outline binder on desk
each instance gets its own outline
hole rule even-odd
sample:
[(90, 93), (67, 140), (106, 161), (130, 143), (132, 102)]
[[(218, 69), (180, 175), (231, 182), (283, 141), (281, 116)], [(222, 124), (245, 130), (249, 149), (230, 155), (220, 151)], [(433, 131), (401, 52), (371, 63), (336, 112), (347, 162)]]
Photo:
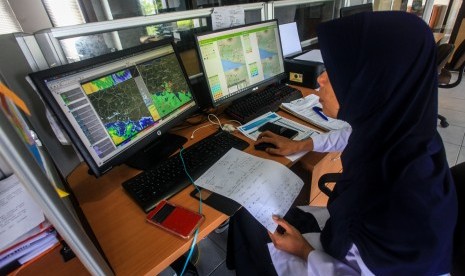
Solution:
[(313, 94), (311, 94), (303, 98), (292, 101), (289, 103), (282, 103), (280, 107), (283, 110), (305, 121), (322, 129), (326, 131), (337, 130), (348, 126), (348, 124), (344, 121), (331, 118), (327, 116), (327, 120), (322, 118), (321, 115), (314, 111), (312, 107), (321, 107), (321, 104), (319, 102), (319, 97)]

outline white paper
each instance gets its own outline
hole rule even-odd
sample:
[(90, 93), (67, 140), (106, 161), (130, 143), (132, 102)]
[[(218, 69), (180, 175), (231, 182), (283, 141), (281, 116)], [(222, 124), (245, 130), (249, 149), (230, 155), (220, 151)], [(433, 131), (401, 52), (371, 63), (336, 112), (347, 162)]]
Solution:
[(299, 141), (310, 137), (315, 134), (319, 134), (319, 131), (293, 121), (289, 119), (283, 117), (273, 112), (269, 112), (237, 128), (239, 131), (249, 138), (255, 141), (257, 140), (260, 133), (259, 128), (266, 123), (271, 122), (278, 125), (284, 126), (291, 129), (298, 131), (298, 135), (292, 139), (298, 141)]
[(303, 181), (289, 169), (280, 163), (251, 155), (233, 148), (211, 167), (196, 181), (196, 185), (234, 200), (244, 207), (266, 228), (273, 233), (278, 225), (272, 220), (272, 215), (284, 216), (289, 209), (299, 193), (303, 185)]
[(0, 181), (0, 217), (2, 218), (0, 221), (0, 251), (4, 250), (11, 242), (32, 229), (44, 221), (45, 219), (40, 207), (36, 204), (32, 198), (14, 174), (13, 175), (4, 180)]
[(212, 29), (214, 30), (226, 28), (230, 28), (231, 27), (245, 24), (245, 13), (243, 7), (239, 6), (227, 6), (223, 7), (218, 7), (214, 8), (211, 16), (212, 20)]
[[(255, 141), (257, 140), (260, 133), (262, 133), (258, 129), (263, 125), (268, 122), (272, 122), (278, 125), (284, 126), (291, 129), (298, 131), (298, 135), (292, 139), (298, 141), (302, 140), (307, 139), (313, 135), (321, 133), (319, 131), (298, 123), (289, 119), (282, 117), (277, 114), (273, 112), (269, 112), (241, 126), (237, 129), (246, 136)], [(303, 151), (290, 155), (284, 156), (288, 159), (293, 162), (299, 159), (309, 151)]]
[(343, 128), (348, 126), (348, 122), (327, 117), (327, 121), (320, 117), (312, 108), (312, 107), (316, 106), (321, 107), (321, 104), (319, 102), (319, 96), (312, 94), (303, 98), (292, 101), (289, 103), (283, 103), (282, 106), (296, 114), (297, 114), (305, 120), (329, 130), (335, 130)]
[(319, 49), (315, 49), (298, 56), (293, 59), (299, 60), (310, 61), (324, 63), (321, 53)]
[(17, 260), (20, 264), (24, 264), (29, 261), (38, 256), (47, 250), (51, 248), (56, 245), (59, 241), (56, 237), (57, 236), (53, 236), (51, 237), (46, 239), (42, 242), (40, 246), (39, 246), (33, 250), (32, 250), (27, 254), (26, 254)]
[[(46, 250), (50, 247), (50, 243), (56, 244), (58, 241), (56, 237), (56, 232), (51, 232), (44, 233), (44, 236), (39, 239), (25, 243), (19, 247), (12, 249), (14, 250), (0, 259), (0, 267), (2, 267), (13, 261), (30, 254), (39, 254)], [(27, 258), (24, 260), (27, 261)]]

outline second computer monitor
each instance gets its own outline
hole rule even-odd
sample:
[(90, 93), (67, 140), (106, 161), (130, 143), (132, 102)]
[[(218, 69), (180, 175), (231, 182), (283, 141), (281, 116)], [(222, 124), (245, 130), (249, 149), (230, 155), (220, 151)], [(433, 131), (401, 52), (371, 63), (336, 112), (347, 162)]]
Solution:
[(344, 7), (340, 9), (340, 17), (344, 17), (352, 15), (357, 13), (366, 12), (372, 12), (373, 10), (373, 4), (371, 3), (368, 3), (364, 4), (356, 5), (352, 6)]
[(280, 41), (278, 25), (276, 20), (271, 20), (212, 32), (195, 36), (200, 58), (203, 68), (213, 106), (217, 106), (259, 90), (272, 83), (285, 79), (283, 55)]

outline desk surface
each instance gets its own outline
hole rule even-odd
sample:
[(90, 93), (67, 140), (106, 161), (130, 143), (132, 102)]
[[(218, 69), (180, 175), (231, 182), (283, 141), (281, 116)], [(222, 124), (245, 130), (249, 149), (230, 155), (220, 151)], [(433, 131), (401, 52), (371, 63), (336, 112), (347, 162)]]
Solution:
[(436, 43), (440, 42), (440, 41), (444, 36), (445, 34), (444, 33), (440, 33), (434, 32), (433, 35)]
[[(126, 180), (141, 172), (125, 165), (114, 168), (98, 179), (87, 174), (88, 167), (83, 163), (76, 168), (69, 176), (67, 180), (75, 195), (110, 264), (117, 275), (155, 275), (159, 273), (188, 250), (191, 244), (191, 240), (183, 240), (145, 222), (145, 214), (125, 192), (121, 184)], [(219, 226), (228, 216), (204, 204), (202, 209), (206, 219), (200, 228), (198, 242)], [(193, 210), (198, 210), (198, 201), (189, 195), (194, 188), (190, 186), (171, 198), (172, 202)], [(251, 143), (245, 151), (257, 156), (274, 160), (288, 166), (293, 165), (287, 158), (269, 155), (265, 152), (257, 151), (252, 147), (254, 142), (236, 131), (236, 135)], [(191, 139), (186, 143), (186, 147), (216, 131), (216, 127), (212, 126), (203, 128), (196, 132), (195, 139)], [(189, 138), (193, 130), (199, 126), (174, 132)], [(323, 156), (316, 153), (312, 162), (318, 162)], [(292, 118), (297, 121), (304, 123), (286, 113), (279, 113), (284, 117)], [(303, 89), (304, 94), (310, 93), (310, 89)], [(308, 155), (315, 154), (311, 151)]]

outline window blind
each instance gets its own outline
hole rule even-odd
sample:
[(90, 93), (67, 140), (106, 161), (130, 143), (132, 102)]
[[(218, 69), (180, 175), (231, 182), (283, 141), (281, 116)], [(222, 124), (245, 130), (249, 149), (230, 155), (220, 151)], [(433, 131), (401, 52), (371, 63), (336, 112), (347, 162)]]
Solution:
[(85, 21), (78, 3), (77, 0), (42, 0), (45, 8), (54, 27), (59, 27), (73, 25), (81, 24), (85, 23)]
[(8, 1), (6, 0), (0, 0), (0, 34), (4, 34), (17, 32), (21, 32), (23, 30), (22, 29)]

